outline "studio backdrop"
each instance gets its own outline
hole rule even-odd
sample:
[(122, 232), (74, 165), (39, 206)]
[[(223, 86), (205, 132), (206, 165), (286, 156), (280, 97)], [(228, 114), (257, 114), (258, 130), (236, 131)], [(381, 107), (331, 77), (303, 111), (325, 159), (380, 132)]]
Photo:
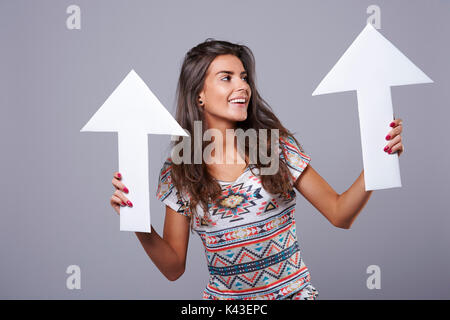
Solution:
[[(0, 228), (0, 299), (201, 299), (203, 290), (208, 281), (208, 272), (203, 245), (195, 233), (191, 233), (185, 274), (176, 281), (168, 281), (147, 256), (133, 232), (119, 231), (119, 217), (108, 203), (114, 190), (111, 182), (114, 172), (118, 171), (118, 133), (91, 133), (79, 131), (131, 70), (135, 70), (170, 113), (175, 116), (176, 87), (183, 57), (189, 49), (209, 38), (244, 44), (255, 54), (258, 90), (285, 126), (293, 132), (311, 159), (310, 165), (340, 194), (348, 189), (363, 169), (357, 95), (354, 91), (312, 96), (313, 91), (367, 24), (371, 24), (432, 79), (433, 83), (398, 86), (391, 89), (394, 116), (403, 120), (403, 142), (406, 150), (399, 158), (402, 187), (376, 190), (349, 230), (333, 227), (298, 191), (296, 212), (297, 234), (303, 258), (310, 271), (311, 281), (319, 292), (319, 299), (450, 299), (450, 218), (448, 204), (450, 185), (448, 129), (450, 90), (450, 0), (409, 1), (324, 0), (318, 1), (213, 1), (207, 0), (171, 1), (97, 1), (1, 0), (0, 5), (0, 39), (1, 175), (2, 210)], [(162, 234), (166, 206), (155, 197), (159, 172), (170, 151), (169, 135), (148, 135), (148, 145), (151, 222), (157, 233)]]

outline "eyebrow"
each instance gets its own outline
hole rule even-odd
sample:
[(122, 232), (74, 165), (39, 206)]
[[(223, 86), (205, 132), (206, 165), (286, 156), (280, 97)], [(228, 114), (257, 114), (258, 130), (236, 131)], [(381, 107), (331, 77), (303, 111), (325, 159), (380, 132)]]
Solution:
[[(224, 73), (233, 75), (235, 73), (231, 71), (229, 71), (223, 70), (225, 71), (220, 71), (215, 74), (217, 75), (221, 73)], [(247, 71), (244, 71), (240, 73), (241, 75), (246, 74), (247, 74)]]

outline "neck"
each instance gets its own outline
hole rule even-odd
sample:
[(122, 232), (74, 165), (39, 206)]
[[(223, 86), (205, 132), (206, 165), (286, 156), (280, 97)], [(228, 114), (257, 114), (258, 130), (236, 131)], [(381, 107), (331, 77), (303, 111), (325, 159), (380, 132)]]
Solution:
[[(232, 121), (223, 119), (206, 119), (207, 127), (209, 129), (214, 129), (219, 130), (222, 136), (224, 147), (229, 143), (233, 143), (234, 139), (227, 139), (227, 129), (229, 130), (233, 130), (233, 132), (236, 128), (236, 121)], [(232, 136), (229, 137), (232, 138)]]
[[(214, 119), (214, 121), (207, 121), (207, 129), (215, 129), (219, 131), (221, 135), (223, 146), (222, 144), (223, 156), (222, 161), (232, 162), (236, 161), (237, 143), (235, 138), (234, 131), (236, 128), (236, 121), (220, 120)], [(212, 151), (212, 156), (216, 156), (215, 150)], [(234, 130), (231, 132), (227, 136), (227, 130)], [(211, 140), (215, 141), (214, 135)]]

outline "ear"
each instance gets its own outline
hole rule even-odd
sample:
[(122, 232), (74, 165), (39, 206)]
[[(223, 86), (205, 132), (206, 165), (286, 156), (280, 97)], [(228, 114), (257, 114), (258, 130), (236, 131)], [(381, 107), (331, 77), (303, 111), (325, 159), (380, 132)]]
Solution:
[(197, 105), (200, 107), (204, 107), (205, 103), (204, 94), (203, 90), (202, 92), (200, 92), (197, 98)]

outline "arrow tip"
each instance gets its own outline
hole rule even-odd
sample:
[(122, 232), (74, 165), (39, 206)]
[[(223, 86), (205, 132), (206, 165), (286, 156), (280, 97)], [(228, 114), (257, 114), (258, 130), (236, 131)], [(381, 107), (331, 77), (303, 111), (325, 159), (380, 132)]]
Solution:
[(414, 84), (434, 82), (428, 77), (374, 27), (371, 23), (367, 23), (363, 30), (347, 49), (338, 61), (318, 85), (312, 95), (317, 95), (330, 93), (357, 90), (363, 87), (408, 85)]
[(133, 75), (137, 75), (136, 71), (133, 69), (131, 69), (129, 73), (129, 75), (132, 74)]

